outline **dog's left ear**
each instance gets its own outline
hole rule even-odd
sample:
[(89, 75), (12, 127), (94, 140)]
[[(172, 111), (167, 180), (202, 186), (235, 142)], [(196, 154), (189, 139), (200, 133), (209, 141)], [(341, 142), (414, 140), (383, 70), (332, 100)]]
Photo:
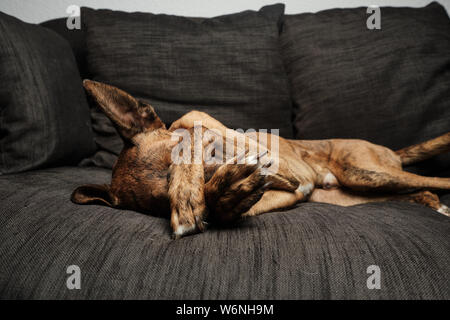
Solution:
[(166, 126), (164, 124), (157, 115), (152, 106), (139, 101), (124, 91), (110, 85), (90, 80), (84, 80), (83, 85), (87, 92), (115, 125), (122, 138), (126, 140), (130, 140), (136, 135), (143, 132), (150, 131)]
[(90, 184), (88, 185), (84, 185), (79, 187), (75, 189), (71, 196), (72, 202), (79, 204), (101, 204), (113, 207), (113, 203), (109, 191), (109, 185), (102, 185)]

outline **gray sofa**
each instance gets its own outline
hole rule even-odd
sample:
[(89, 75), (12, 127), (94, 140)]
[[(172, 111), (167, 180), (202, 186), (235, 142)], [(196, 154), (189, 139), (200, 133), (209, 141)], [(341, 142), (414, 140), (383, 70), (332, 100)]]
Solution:
[[(268, 213), (248, 220), (236, 227), (228, 229), (211, 229), (204, 233), (172, 241), (168, 220), (129, 211), (122, 211), (102, 206), (79, 206), (68, 201), (74, 188), (86, 182), (103, 183), (110, 181), (110, 171), (97, 168), (60, 167), (0, 177), (0, 198), (1, 204), (0, 227), (0, 297), (11, 299), (446, 299), (450, 298), (449, 243), (450, 220), (428, 208), (413, 204), (396, 202), (377, 203), (346, 208), (323, 204), (306, 203), (284, 212)], [(78, 265), (81, 270), (81, 290), (70, 290), (66, 288), (67, 268), (71, 265)], [(368, 276), (367, 268), (372, 265), (379, 265), (381, 273), (381, 289), (367, 289)], [(450, 206), (450, 196), (446, 196), (443, 201)]]
[[(85, 183), (109, 183), (111, 174), (110, 168), (121, 148), (121, 143), (110, 123), (91, 105), (91, 113), (97, 152), (81, 162), (82, 166), (62, 164), (44, 166), (23, 172), (0, 175), (0, 299), (450, 299), (450, 219), (426, 207), (411, 203), (393, 202), (376, 203), (347, 207), (316, 203), (302, 203), (286, 211), (269, 213), (248, 219), (236, 226), (227, 228), (212, 227), (203, 233), (172, 241), (169, 221), (165, 218), (97, 205), (81, 206), (70, 202), (70, 195), (75, 188)], [(364, 59), (351, 43), (352, 22), (359, 26), (361, 14), (365, 20), (365, 8), (326, 11), (321, 13), (287, 16), (283, 30), (280, 41), (292, 96), (292, 115), (289, 120), (296, 138), (356, 137), (366, 139), (395, 148), (425, 140), (450, 130), (450, 64), (446, 48), (450, 48), (449, 33), (433, 34), (442, 47), (430, 48), (429, 44), (417, 43), (418, 50), (411, 55), (421, 63), (412, 64), (407, 50), (385, 55), (377, 50), (381, 69), (370, 67), (362, 60), (344, 61), (350, 55), (339, 49), (343, 56), (336, 60), (320, 55), (326, 52), (313, 44), (334, 46), (338, 43), (352, 48), (351, 55)], [(42, 24), (65, 37), (73, 49), (82, 78), (107, 79), (97, 77), (89, 66), (92, 61), (87, 58), (86, 45), (84, 30), (72, 33), (65, 29), (65, 18)], [(448, 16), (437, 3), (421, 9), (386, 9), (387, 33), (395, 18), (403, 27), (396, 30), (409, 30), (401, 17), (424, 17), (436, 23), (436, 30), (449, 27)], [(295, 54), (309, 53), (318, 59), (321, 71), (314, 75), (314, 81), (328, 78), (333, 70), (340, 70), (333, 78), (332, 98), (325, 97), (323, 92), (302, 90), (309, 81), (306, 75), (298, 78), (297, 73), (314, 64)], [(368, 97), (364, 105), (359, 102), (369, 94), (350, 89), (337, 77), (344, 71), (355, 74), (357, 68), (362, 88), (386, 86), (383, 97), (392, 92), (395, 102)], [(445, 155), (409, 170), (430, 175), (450, 176), (449, 156)], [(67, 268), (72, 265), (80, 266), (82, 288), (70, 290), (66, 284), (68, 277)], [(370, 288), (368, 268), (374, 265), (380, 268), (381, 288)], [(389, 46), (409, 46), (419, 32), (409, 32), (403, 37), (396, 38)], [(189, 111), (169, 100), (160, 104), (153, 102), (156, 110)], [(423, 89), (413, 84), (429, 76), (440, 77), (436, 82), (430, 80)], [(324, 36), (342, 35), (344, 42), (321, 38), (310, 38), (311, 34)], [(401, 101), (409, 104), (412, 108), (385, 112)], [(400, 56), (408, 63), (396, 65), (382, 59)], [(359, 97), (351, 106), (345, 96), (347, 89)], [(331, 23), (343, 33), (324, 32), (323, 26)], [(371, 51), (371, 44), (380, 51), (388, 47), (366, 42), (362, 51)], [(440, 193), (442, 202), (450, 206), (450, 194)], [(432, 24), (427, 21), (414, 25), (421, 30)], [(319, 103), (320, 102), (319, 116), (308, 110)], [(379, 41), (387, 41), (390, 33), (376, 35)], [(377, 70), (364, 77), (362, 67)], [(407, 81), (396, 81), (397, 74), (403, 74)], [(328, 121), (326, 132), (317, 122)], [(335, 114), (345, 115), (347, 125), (340, 124), (342, 117)], [(435, 71), (422, 71), (431, 64)], [(368, 37), (362, 31), (356, 37)], [(216, 116), (216, 109), (206, 110)], [(430, 59), (417, 58), (421, 54)], [(338, 109), (345, 104), (349, 109)], [(363, 107), (368, 112), (358, 113)], [(314, 89), (328, 87), (317, 85)], [(218, 24), (228, 21), (225, 17)]]

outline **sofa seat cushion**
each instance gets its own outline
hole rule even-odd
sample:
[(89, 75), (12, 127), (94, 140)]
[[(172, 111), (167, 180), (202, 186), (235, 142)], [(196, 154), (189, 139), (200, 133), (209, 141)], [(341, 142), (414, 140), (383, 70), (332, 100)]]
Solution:
[[(226, 229), (211, 229), (204, 233), (175, 240), (171, 239), (168, 220), (129, 211), (123, 211), (97, 205), (83, 206), (73, 204), (69, 199), (74, 188), (85, 183), (108, 183), (111, 173), (105, 169), (62, 167), (0, 177), (0, 298), (49, 299), (244, 299), (450, 299), (450, 244), (448, 237), (450, 230), (450, 220), (430, 209), (414, 204), (395, 202), (369, 204), (345, 208), (324, 204), (304, 203), (288, 211), (271, 213), (248, 219), (237, 227)], [(71, 265), (78, 265), (81, 271), (81, 290), (68, 290), (66, 268)], [(372, 265), (379, 266), (381, 274), (381, 289), (367, 289), (367, 268)]]

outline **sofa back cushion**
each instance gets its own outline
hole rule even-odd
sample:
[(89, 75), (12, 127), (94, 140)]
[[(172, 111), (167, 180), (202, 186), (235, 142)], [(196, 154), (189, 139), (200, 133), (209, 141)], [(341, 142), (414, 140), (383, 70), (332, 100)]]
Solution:
[(95, 152), (96, 148), (93, 137), (88, 106), (74, 56), (68, 42), (52, 31), (37, 25), (25, 23), (15, 18), (0, 12), (0, 154), (0, 174), (10, 173), (28, 170), (44, 166), (74, 164)]
[[(450, 130), (450, 21), (444, 8), (435, 2), (423, 8), (381, 8), (381, 29), (369, 30), (365, 24), (369, 16), (364, 8), (327, 10), (314, 14), (286, 15), (281, 37), (284, 59), (290, 81), (294, 104), (296, 137), (302, 139), (359, 138), (397, 149), (436, 137)], [(450, 155), (443, 155), (414, 170), (426, 174), (438, 174), (450, 169)]]
[(46, 28), (50, 29), (54, 31), (67, 40), (71, 47), (77, 63), (80, 75), (82, 79), (90, 78), (87, 67), (86, 56), (86, 35), (85, 29), (82, 25), (80, 29), (71, 29), (67, 28), (67, 17), (65, 18), (59, 18), (50, 20), (40, 23), (40, 25)]
[(230, 128), (279, 129), (282, 136), (292, 137), (292, 113), (287, 76), (284, 69), (279, 46), (279, 28), (284, 12), (284, 4), (265, 7), (258, 12), (249, 11), (212, 18), (194, 18), (148, 13), (130, 13), (106, 10), (81, 9), (81, 18), (86, 29), (87, 63), (92, 79), (116, 86), (153, 106), (162, 120), (168, 125), (187, 112), (194, 109), (207, 112)]

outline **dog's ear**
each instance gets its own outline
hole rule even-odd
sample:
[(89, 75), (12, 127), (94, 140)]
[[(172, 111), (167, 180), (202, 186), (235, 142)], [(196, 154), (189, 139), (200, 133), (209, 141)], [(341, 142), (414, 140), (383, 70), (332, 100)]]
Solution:
[(90, 184), (88, 185), (84, 185), (79, 187), (74, 190), (71, 196), (72, 202), (79, 204), (101, 204), (113, 207), (113, 205), (109, 191), (109, 185), (102, 185)]
[(147, 131), (151, 131), (165, 126), (164, 124), (156, 114), (153, 108), (149, 105), (141, 102), (122, 90), (106, 84), (90, 80), (84, 80), (83, 85), (87, 92), (99, 106), (103, 111), (112, 121), (116, 127), (119, 133), (125, 140), (129, 140), (137, 134)]

